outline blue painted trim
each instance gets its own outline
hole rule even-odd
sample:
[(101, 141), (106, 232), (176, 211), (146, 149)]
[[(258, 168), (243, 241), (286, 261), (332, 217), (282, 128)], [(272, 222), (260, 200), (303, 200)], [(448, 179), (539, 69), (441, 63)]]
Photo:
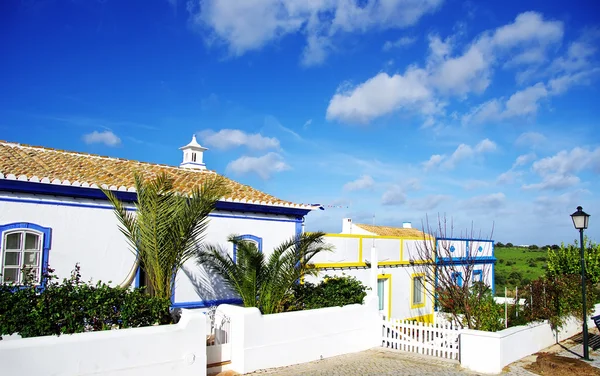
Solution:
[(455, 280), (455, 281), (459, 287), (462, 287), (463, 283), (463, 279), (462, 272), (453, 272), (452, 275), (453, 280)]
[(473, 257), (471, 258), (439, 258), (435, 260), (438, 265), (457, 265), (466, 264), (468, 265), (473, 264), (477, 264), (496, 263), (496, 257)]
[[(103, 205), (98, 205), (52, 201), (33, 199), (10, 198), (0, 197), (0, 201), (6, 202), (25, 203), (45, 205), (51, 205), (73, 207), (91, 208), (96, 209), (114, 210), (113, 206)], [(297, 218), (293, 219), (260, 217), (243, 215), (215, 214), (211, 213), (208, 217), (214, 217), (238, 219), (260, 220), (267, 221), (301, 223), (302, 219)], [(135, 208), (126, 208), (127, 211), (135, 211)]]
[[(258, 247), (258, 251), (262, 253), (262, 249), (263, 239), (259, 237), (249, 234), (239, 235), (238, 238), (240, 240), (250, 240), (256, 242)], [(233, 260), (235, 264), (237, 261), (237, 248), (236, 244), (233, 244)]]
[(139, 288), (141, 283), (141, 279), (140, 281), (141, 275), (141, 268), (139, 265), (136, 272), (135, 280), (134, 284), (135, 288)]
[[(473, 282), (483, 282), (482, 277), (483, 277), (483, 273), (482, 270), (473, 270), (473, 274), (472, 278)], [(476, 276), (479, 276), (479, 279), (477, 280), (476, 281)]]
[(302, 233), (302, 226), (304, 222), (304, 218), (302, 218), (302, 220), (296, 222), (295, 229), (295, 233), (297, 238), (301, 237)]
[(465, 241), (484, 242), (494, 242), (494, 240), (484, 239), (478, 239), (460, 238), (437, 238), (437, 240), (452, 241)]
[(3, 247), (2, 243), (4, 238), (4, 232), (14, 230), (25, 230), (30, 229), (38, 232), (43, 235), (43, 242), (41, 264), (41, 279), (39, 289), (43, 290), (45, 287), (48, 279), (43, 277), (48, 272), (49, 254), (51, 247), (52, 228), (44, 227), (28, 222), (18, 222), (2, 225), (0, 225), (0, 257), (3, 257), (2, 252)]
[(491, 285), (492, 291), (492, 295), (495, 296), (495, 264), (496, 263), (492, 264), (492, 283), (491, 281), (492, 287)]
[[(107, 200), (105, 195), (99, 188), (81, 187), (24, 181), (16, 180), (0, 179), (0, 191), (61, 196), (92, 199)], [(217, 201), (215, 210), (242, 212), (252, 212), (270, 214), (277, 214), (300, 217), (308, 214), (312, 210), (298, 208), (273, 206), (236, 202), (231, 202)], [(137, 201), (137, 195), (135, 192), (111, 191), (120, 201), (128, 203), (133, 203)]]
[(172, 304), (171, 308), (204, 308), (213, 306), (217, 306), (221, 304), (229, 304), (238, 305), (243, 303), (242, 299), (234, 298), (229, 299), (209, 300), (202, 301), (190, 302), (180, 302)]

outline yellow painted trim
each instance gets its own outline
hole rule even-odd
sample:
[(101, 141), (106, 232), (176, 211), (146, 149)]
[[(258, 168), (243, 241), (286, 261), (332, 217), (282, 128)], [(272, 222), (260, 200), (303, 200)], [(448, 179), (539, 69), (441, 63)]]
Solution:
[(406, 320), (411, 321), (423, 322), (428, 323), (434, 323), (434, 314), (432, 313), (430, 314), (428, 314), (414, 317), (406, 319)]
[(359, 241), (359, 248), (358, 261), (362, 263), (364, 259), (363, 258), (363, 238), (360, 238)]
[(404, 250), (404, 239), (400, 239), (400, 256), (399, 260), (404, 261), (404, 256), (403, 258)]
[(366, 263), (362, 262), (341, 262), (339, 263), (316, 263), (311, 265), (316, 268), (337, 268), (356, 267), (367, 267)]
[(381, 279), (387, 279), (388, 281), (389, 288), (388, 289), (388, 310), (387, 319), (391, 318), (392, 302), (392, 275), (390, 274), (382, 274), (378, 275), (378, 280)]
[[(425, 275), (425, 273), (415, 273), (411, 275), (411, 282), (410, 301), (410, 305), (411, 309), (422, 308), (426, 306)], [(422, 302), (424, 303), (418, 304), (414, 304), (414, 288), (415, 278), (418, 278), (421, 277), (423, 282), (423, 297)]]
[[(408, 237), (385, 236), (372, 235), (352, 234), (343, 234), (327, 233), (324, 237), (351, 238), (374, 239), (394, 239), (417, 240), (422, 240), (425, 238), (416, 236)], [(425, 240), (435, 240), (435, 238), (431, 237), (426, 237)]]

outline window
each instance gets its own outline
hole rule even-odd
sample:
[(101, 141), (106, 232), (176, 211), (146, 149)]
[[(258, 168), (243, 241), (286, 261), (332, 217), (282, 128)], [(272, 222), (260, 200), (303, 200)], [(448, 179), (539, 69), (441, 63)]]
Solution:
[(391, 275), (387, 274), (378, 275), (377, 285), (378, 305), (378, 310), (384, 317), (389, 318), (391, 315)]
[(419, 308), (425, 306), (425, 297), (424, 274), (416, 274), (412, 276), (412, 289), (411, 293), (412, 297), (411, 302), (411, 308)]
[(461, 272), (453, 272), (452, 274), (452, 278), (454, 282), (457, 286), (462, 287), (463, 283), (463, 279), (462, 274)]
[(475, 270), (474, 269), (472, 278), (473, 282), (481, 282), (483, 281), (482, 276), (482, 270)]
[(5, 283), (18, 285), (22, 284), (29, 275), (34, 281), (38, 285), (42, 283), (41, 277), (47, 267), (48, 261), (48, 253), (50, 246), (50, 229), (27, 223), (16, 223), (12, 224), (0, 226), (0, 231), (2, 244), (0, 256), (0, 282)]
[(379, 311), (383, 311), (385, 307), (385, 299), (384, 301), (385, 293), (385, 286), (386, 280), (384, 279), (378, 279), (377, 284), (377, 290)]
[[(242, 235), (237, 238), (240, 240), (242, 240), (254, 243), (260, 252), (262, 252), (262, 238), (253, 235), (245, 234), (247, 235)], [(233, 248), (233, 261), (237, 263), (237, 247), (234, 243)]]
[(196, 153), (192, 153), (192, 162), (196, 162)]

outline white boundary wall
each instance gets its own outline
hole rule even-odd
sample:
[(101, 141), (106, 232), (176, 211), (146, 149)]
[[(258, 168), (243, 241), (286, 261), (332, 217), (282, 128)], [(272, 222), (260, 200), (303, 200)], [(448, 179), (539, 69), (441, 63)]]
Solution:
[[(536, 323), (525, 326), (512, 327), (498, 332), (488, 332), (473, 330), (463, 329), (460, 336), (460, 361), (462, 366), (471, 370), (478, 372), (492, 374), (500, 373), (506, 365), (544, 349), (581, 332), (582, 325), (580, 320), (569, 319), (562, 329), (557, 333), (553, 331), (548, 323)], [(593, 316), (600, 314), (600, 304), (596, 304)], [(587, 323), (589, 328), (593, 328), (595, 324), (591, 320)]]
[(115, 330), (67, 335), (5, 340), (0, 341), (0, 361), (3, 375), (46, 375), (50, 376), (95, 375), (161, 376), (165, 375), (206, 376), (206, 319), (203, 313), (183, 310), (179, 324)]
[(231, 364), (228, 368), (240, 373), (247, 373), (262, 369), (292, 365), (344, 354), (362, 351), (371, 348), (381, 346), (381, 319), (378, 313), (377, 297), (370, 293), (365, 299), (365, 305), (352, 305), (266, 315), (262, 315), (257, 308), (246, 308), (229, 305), (222, 305), (217, 309), (231, 319)]

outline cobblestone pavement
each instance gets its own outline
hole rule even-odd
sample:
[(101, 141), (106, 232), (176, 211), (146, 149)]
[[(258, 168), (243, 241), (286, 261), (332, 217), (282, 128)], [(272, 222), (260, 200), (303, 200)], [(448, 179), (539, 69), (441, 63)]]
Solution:
[[(457, 361), (452, 361), (381, 348), (375, 348), (363, 352), (339, 356), (293, 366), (257, 371), (250, 375), (268, 375), (287, 376), (304, 375), (351, 376), (374, 375), (382, 376), (387, 375), (441, 375), (445, 376), (460, 375), (476, 375), (478, 374), (462, 369)], [(516, 365), (507, 375), (526, 376), (535, 375)]]

